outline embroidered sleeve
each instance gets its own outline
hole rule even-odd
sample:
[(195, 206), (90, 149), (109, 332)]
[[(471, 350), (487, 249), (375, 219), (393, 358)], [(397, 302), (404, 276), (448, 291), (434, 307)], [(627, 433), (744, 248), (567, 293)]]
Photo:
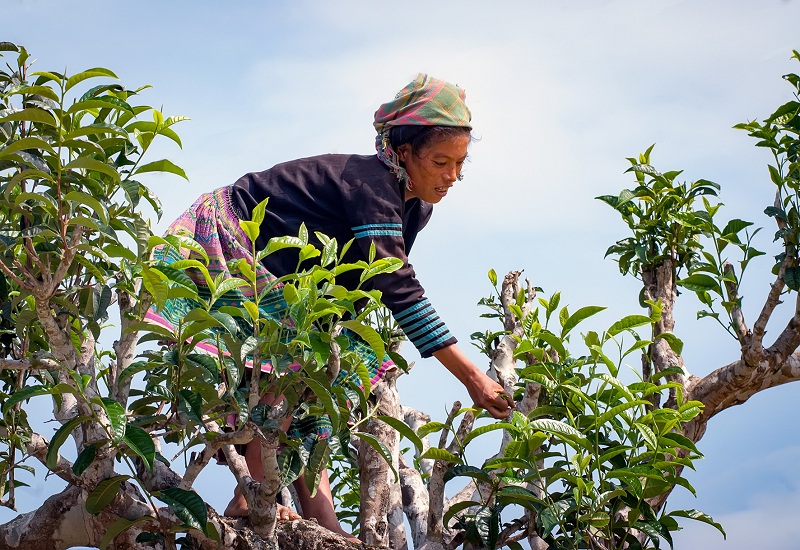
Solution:
[[(398, 200), (391, 201), (391, 197), (369, 197), (373, 190), (368, 190), (357, 203), (361, 206), (356, 211), (351, 213), (352, 229), (357, 244), (366, 258), (369, 253), (370, 246), (374, 243), (377, 257), (394, 257), (403, 261), (403, 266), (393, 273), (373, 277), (373, 286), (382, 292), (382, 300), (391, 311), (398, 324), (423, 357), (429, 357), (437, 350), (455, 343), (456, 340), (424, 294), (424, 290), (407, 258), (402, 219), (402, 203)], [(416, 231), (411, 232), (416, 236)]]

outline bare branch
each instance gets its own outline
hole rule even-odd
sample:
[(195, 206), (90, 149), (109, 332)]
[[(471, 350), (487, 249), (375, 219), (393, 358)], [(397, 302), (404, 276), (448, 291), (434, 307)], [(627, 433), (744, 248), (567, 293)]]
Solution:
[[(79, 225), (74, 228), (68, 244), (66, 242), (60, 262), (51, 278), (49, 293), (51, 295), (56, 292), (58, 286), (64, 278), (72, 264), (74, 258), (76, 254), (76, 248), (80, 242), (84, 233), (84, 227)], [(47, 272), (43, 269), (44, 273), (49, 273), (49, 269)]]
[(766, 332), (766, 327), (775, 309), (781, 302), (780, 297), (785, 287), (784, 276), (787, 268), (791, 266), (794, 260), (793, 256), (787, 254), (780, 266), (779, 271), (775, 281), (772, 285), (764, 304), (763, 308), (753, 327), (752, 336), (749, 351), (757, 357), (763, 352), (763, 339)]
[(17, 360), (13, 359), (0, 359), (0, 370), (15, 370), (19, 371), (44, 369), (45, 370), (61, 370), (63, 366), (56, 361), (39, 356), (35, 356), (28, 359), (21, 359)]
[(419, 548), (427, 538), (427, 525), (429, 509), (428, 500), (428, 492), (419, 472), (407, 464), (405, 460), (401, 454), (399, 464), (400, 485), (402, 491), (403, 507), (410, 529), (414, 548)]
[(685, 428), (688, 437), (695, 441), (699, 440), (705, 429), (704, 424), (713, 416), (730, 407), (744, 403), (755, 394), (769, 388), (800, 380), (800, 351), (796, 351), (782, 362), (774, 364), (765, 359), (756, 365), (751, 365), (740, 359), (718, 369), (687, 387), (688, 393), (687, 398), (701, 401), (705, 407), (702, 415)]
[(507, 331), (514, 331), (517, 325), (518, 321), (517, 317), (508, 306), (516, 302), (516, 298), (519, 288), (519, 277), (522, 271), (512, 271), (505, 276), (501, 288), (500, 298), (504, 311), (504, 326)]
[(141, 318), (150, 305), (152, 298), (146, 295), (139, 304), (139, 315), (134, 316), (133, 313), (137, 306), (136, 302), (128, 293), (117, 290), (117, 301), (120, 314), (120, 331), (121, 337), (113, 343), (116, 359), (111, 366), (109, 374), (111, 385), (111, 395), (120, 403), (126, 402), (130, 391), (131, 377), (120, 383), (119, 374), (132, 364), (135, 358), (136, 346), (138, 339), (138, 332), (127, 330), (131, 323)]
[[(773, 364), (779, 364), (796, 351), (800, 343), (800, 292), (795, 299), (795, 311), (793, 316), (789, 321), (784, 329), (775, 341), (769, 348), (766, 353), (769, 361)], [(748, 361), (751, 358), (747, 357)]]
[(734, 329), (741, 346), (743, 347), (748, 345), (748, 340), (749, 330), (745, 321), (744, 316), (739, 303), (740, 299), (738, 292), (738, 286), (735, 282), (734, 266), (726, 261), (723, 265), (723, 271), (726, 277), (725, 282), (725, 286), (728, 297), (728, 302), (734, 304), (731, 309), (731, 316)]
[[(454, 464), (444, 460), (436, 460), (429, 482), (429, 503), (427, 540), (431, 542), (440, 544), (443, 540), (443, 522), (445, 497), (444, 488), (444, 475)], [(471, 411), (467, 411), (450, 444), (446, 449), (452, 454), (460, 453), (460, 443), (473, 426), (474, 416)], [(452, 407), (445, 424), (451, 426), (457, 414), (461, 409), (461, 403), (457, 401)], [(439, 448), (445, 448), (447, 434), (447, 430), (443, 430), (439, 443)]]
[[(392, 488), (397, 482), (393, 472), (397, 472), (399, 467), (399, 434), (394, 428), (379, 420), (371, 417), (364, 431), (383, 443), (391, 455), (391, 468), (383, 456), (368, 445), (360, 445), (358, 454), (361, 503), (360, 518), (362, 539), (367, 544), (400, 548), (406, 545), (405, 529), (402, 523), (402, 495), (392, 495)], [(373, 396), (377, 402), (375, 410), (378, 414), (400, 419), (402, 414), (396, 384), (397, 375), (401, 372), (397, 369), (388, 371), (379, 385), (373, 388)]]
[(48, 288), (52, 283), (52, 275), (48, 266), (45, 266), (38, 254), (35, 250), (31, 238), (24, 238), (24, 246), (26, 253), (27, 259), (33, 263), (39, 270), (41, 279), (37, 282), (36, 286), (43, 285)]
[[(430, 415), (409, 407), (402, 406), (403, 416), (405, 422), (416, 434), (421, 426), (430, 422)], [(434, 463), (433, 459), (424, 459), (419, 461), (420, 472), (430, 475)], [(421, 452), (415, 449), (415, 459), (424, 454), (430, 447), (428, 436), (421, 438), (422, 446)]]
[[(26, 447), (27, 453), (39, 460), (44, 466), (46, 463), (46, 457), (50, 443), (43, 437), (37, 433), (32, 433)], [(72, 463), (59, 455), (57, 459), (56, 466), (51, 471), (69, 484), (81, 487), (83, 483), (80, 477), (73, 474), (72, 467)]]

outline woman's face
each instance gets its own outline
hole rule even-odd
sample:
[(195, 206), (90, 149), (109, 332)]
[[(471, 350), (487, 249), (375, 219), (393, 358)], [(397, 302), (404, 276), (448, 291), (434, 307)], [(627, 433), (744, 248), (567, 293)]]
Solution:
[(418, 152), (412, 152), (410, 144), (404, 144), (398, 147), (398, 156), (403, 163), (411, 182), (411, 189), (406, 191), (405, 199), (417, 198), (432, 203), (437, 203), (442, 199), (457, 180), (467, 155), (470, 138), (467, 134), (455, 137), (432, 142)]

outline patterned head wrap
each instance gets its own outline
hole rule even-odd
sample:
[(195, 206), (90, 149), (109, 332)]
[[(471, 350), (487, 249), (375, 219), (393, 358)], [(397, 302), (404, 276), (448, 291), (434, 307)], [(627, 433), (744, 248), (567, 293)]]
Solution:
[(392, 127), (406, 125), (435, 126), (455, 126), (471, 128), (471, 114), (465, 103), (465, 92), (453, 84), (419, 73), (414, 80), (397, 93), (395, 99), (380, 106), (375, 113), (374, 126), (378, 134), (376, 138), (376, 148), (378, 156), (403, 183), (408, 183), (408, 177), (390, 143), (389, 136)]

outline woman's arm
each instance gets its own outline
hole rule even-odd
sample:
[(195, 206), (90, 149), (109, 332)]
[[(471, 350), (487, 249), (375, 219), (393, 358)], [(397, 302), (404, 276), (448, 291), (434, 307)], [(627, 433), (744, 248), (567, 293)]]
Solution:
[(504, 391), (503, 387), (483, 373), (475, 364), (470, 361), (457, 345), (453, 344), (433, 352), (433, 356), (463, 384), (467, 390), (475, 405), (484, 409), (495, 418), (501, 419), (508, 416), (513, 405), (513, 399)]

